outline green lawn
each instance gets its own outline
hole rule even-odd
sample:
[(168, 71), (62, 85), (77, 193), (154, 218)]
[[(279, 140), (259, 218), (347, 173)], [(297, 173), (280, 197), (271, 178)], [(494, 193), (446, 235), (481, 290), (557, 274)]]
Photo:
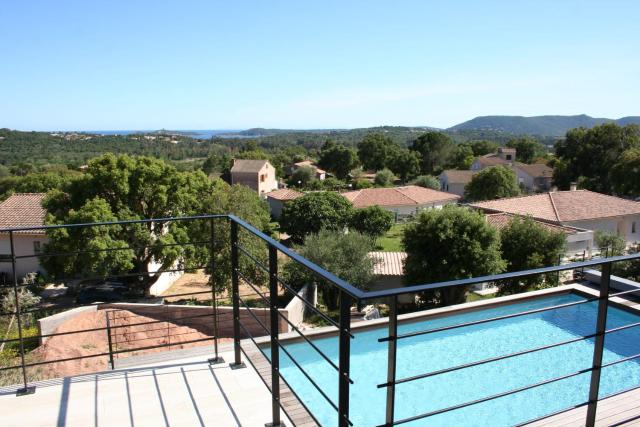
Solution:
[(403, 248), (401, 246), (401, 240), (403, 235), (403, 231), (406, 224), (394, 224), (390, 230), (383, 236), (378, 239), (376, 243), (377, 245), (377, 249), (381, 251), (394, 252), (403, 251)]

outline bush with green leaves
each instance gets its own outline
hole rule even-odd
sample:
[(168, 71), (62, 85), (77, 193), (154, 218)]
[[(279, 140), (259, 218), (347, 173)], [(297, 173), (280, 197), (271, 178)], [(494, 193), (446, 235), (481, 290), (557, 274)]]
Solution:
[(342, 231), (349, 225), (353, 211), (351, 203), (343, 196), (334, 192), (312, 192), (289, 202), (284, 205), (280, 221), (281, 230), (290, 235), (293, 242), (300, 243), (304, 241), (307, 235), (318, 233), (321, 229), (329, 229)]
[(394, 174), (390, 170), (385, 168), (377, 172), (375, 176), (374, 181), (375, 186), (380, 187), (392, 187), (394, 183), (395, 178)]
[[(507, 271), (512, 272), (558, 265), (565, 251), (566, 241), (564, 233), (552, 230), (534, 221), (528, 217), (516, 217), (504, 228), (500, 232), (502, 251), (502, 256), (506, 263)], [(538, 275), (510, 280), (505, 280), (497, 283), (500, 295), (514, 294), (527, 291), (541, 286), (545, 283), (550, 284), (554, 283), (556, 275)]]
[[(295, 245), (294, 250), (304, 257), (358, 288), (365, 289), (367, 284), (372, 280), (375, 261), (367, 254), (374, 250), (373, 238), (357, 232), (345, 233), (341, 231), (324, 229), (316, 234), (310, 234), (305, 240), (303, 245)], [(339, 291), (335, 286), (321, 279), (306, 268), (295, 262), (289, 262), (285, 265), (283, 277), (298, 290), (306, 284), (317, 286), (320, 299), (329, 310), (337, 310), (339, 301)]]
[(439, 179), (431, 175), (422, 175), (415, 178), (410, 184), (415, 185), (422, 187), (437, 190), (441, 190), (441, 185)]
[[(408, 224), (404, 230), (403, 245), (407, 254), (405, 265), (405, 284), (413, 285), (468, 278), (500, 273), (505, 270), (506, 264), (501, 258), (500, 245), (500, 238), (497, 230), (488, 224), (482, 214), (465, 207), (455, 206), (446, 206), (441, 209), (431, 209), (422, 211), (414, 222)], [(420, 296), (423, 303), (427, 305), (444, 306), (465, 302), (467, 286), (455, 286), (425, 292)]]
[(626, 243), (625, 239), (616, 233), (599, 230), (596, 230), (594, 234), (594, 241), (595, 245), (600, 251), (603, 256), (616, 256), (624, 254), (626, 247)]
[(374, 238), (380, 237), (390, 230), (394, 222), (394, 215), (390, 212), (376, 205), (368, 207), (354, 210), (351, 220), (350, 229), (356, 231)]
[(494, 166), (483, 170), (474, 175), (470, 182), (465, 188), (465, 198), (470, 201), (479, 201), (490, 200), (513, 197), (520, 195), (520, 188), (518, 184), (515, 172), (511, 169), (505, 166)]

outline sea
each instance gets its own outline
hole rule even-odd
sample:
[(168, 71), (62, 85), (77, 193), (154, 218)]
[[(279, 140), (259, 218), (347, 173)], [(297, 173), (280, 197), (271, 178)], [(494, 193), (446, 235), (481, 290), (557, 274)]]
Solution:
[[(209, 139), (215, 136), (223, 138), (245, 138), (248, 136), (239, 134), (240, 130), (166, 130), (165, 132), (169, 134), (177, 134), (197, 139)], [(140, 134), (155, 133), (159, 130), (93, 130), (89, 131), (84, 131), (81, 133), (103, 135), (123, 135)]]

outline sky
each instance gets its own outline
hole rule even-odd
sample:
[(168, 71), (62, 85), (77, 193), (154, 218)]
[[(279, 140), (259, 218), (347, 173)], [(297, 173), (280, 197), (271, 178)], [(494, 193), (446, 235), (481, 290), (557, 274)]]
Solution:
[(396, 125), (448, 127), (481, 115), (585, 114), (611, 118), (640, 114), (640, 24), (640, 2), (636, 0), (428, 1), (330, 1), (234, 1), (4, 0), (0, 12), (0, 127), (25, 130), (242, 129), (253, 127), (309, 129)]

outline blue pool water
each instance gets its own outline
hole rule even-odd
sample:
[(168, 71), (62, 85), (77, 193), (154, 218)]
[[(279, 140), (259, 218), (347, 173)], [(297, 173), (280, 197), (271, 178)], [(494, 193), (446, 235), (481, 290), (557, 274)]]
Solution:
[[(592, 302), (570, 307), (400, 340), (397, 355), (397, 379), (445, 368), (567, 340), (594, 332), (598, 303)], [(591, 367), (593, 351), (593, 339), (579, 342), (398, 385), (396, 389), (396, 420), (436, 410), (536, 383)], [(586, 373), (575, 377), (504, 397), (406, 424), (410, 426), (510, 426), (583, 403), (587, 400), (590, 374)], [(387, 344), (376, 341), (387, 334), (386, 327), (356, 333), (351, 343), (351, 376), (355, 383), (350, 388), (350, 418), (355, 426), (376, 426), (384, 423), (386, 391), (375, 386), (386, 381), (387, 357)], [(400, 333), (428, 329), (582, 300), (581, 295), (565, 294), (398, 326)], [(281, 374), (324, 427), (337, 425), (337, 413), (285, 354), (281, 352)], [(337, 372), (306, 342), (286, 344), (287, 350), (336, 404), (338, 395)], [(638, 359), (603, 368), (600, 391), (602, 397), (640, 384), (640, 366)], [(604, 363), (640, 353), (640, 327), (608, 334), (605, 342)], [(606, 328), (611, 328), (640, 321), (640, 316), (610, 306)], [(338, 337), (313, 340), (322, 351), (338, 364)]]

